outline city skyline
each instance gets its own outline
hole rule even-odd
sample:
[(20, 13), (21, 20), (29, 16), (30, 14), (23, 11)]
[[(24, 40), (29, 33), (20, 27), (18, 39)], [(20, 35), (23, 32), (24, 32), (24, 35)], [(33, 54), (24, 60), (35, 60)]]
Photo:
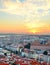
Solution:
[(0, 0), (0, 33), (12, 33), (25, 34), (50, 34), (50, 0)]

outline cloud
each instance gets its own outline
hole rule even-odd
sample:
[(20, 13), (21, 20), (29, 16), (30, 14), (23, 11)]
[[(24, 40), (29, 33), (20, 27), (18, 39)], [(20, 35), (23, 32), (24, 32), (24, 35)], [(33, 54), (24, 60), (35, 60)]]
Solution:
[(22, 3), (23, 3), (27, 0), (18, 0)]
[[(2, 6), (4, 6), (4, 8), (0, 8), (0, 11), (6, 12), (6, 13), (10, 13), (10, 14), (16, 14), (17, 16), (22, 16), (25, 17), (25, 21), (29, 21), (32, 20), (33, 18), (39, 18), (43, 16), (49, 15), (49, 13), (48, 13), (50, 11), (49, 9), (50, 9), (50, 3), (49, 3), (50, 1), (49, 0), (16, 0), (14, 1), (14, 0), (1, 0), (1, 4), (2, 4)], [(1, 5), (0, 6), (1, 6)], [(49, 10), (49, 11), (48, 11)]]

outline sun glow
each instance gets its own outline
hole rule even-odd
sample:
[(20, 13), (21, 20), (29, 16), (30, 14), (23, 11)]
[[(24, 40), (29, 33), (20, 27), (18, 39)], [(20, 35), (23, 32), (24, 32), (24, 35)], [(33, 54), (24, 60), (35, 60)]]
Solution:
[(37, 32), (37, 30), (34, 30), (34, 29), (30, 31), (31, 33), (36, 34)]

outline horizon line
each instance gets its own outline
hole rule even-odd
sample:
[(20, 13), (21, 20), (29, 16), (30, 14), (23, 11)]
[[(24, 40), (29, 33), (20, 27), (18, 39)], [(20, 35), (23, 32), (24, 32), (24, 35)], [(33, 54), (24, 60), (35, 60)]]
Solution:
[(0, 35), (4, 34), (2, 35), (6, 34), (4, 35), (9, 34), (11, 34), (14, 35), (12, 34), (17, 35), (49, 35), (50, 37), (50, 34), (37, 34), (25, 33), (0, 33)]

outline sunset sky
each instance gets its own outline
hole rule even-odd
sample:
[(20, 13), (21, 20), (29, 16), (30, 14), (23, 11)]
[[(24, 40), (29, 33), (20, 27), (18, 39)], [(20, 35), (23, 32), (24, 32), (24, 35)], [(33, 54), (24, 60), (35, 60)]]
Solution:
[(0, 0), (0, 33), (13, 33), (24, 34), (22, 33), (27, 34), (50, 34), (50, 0)]

